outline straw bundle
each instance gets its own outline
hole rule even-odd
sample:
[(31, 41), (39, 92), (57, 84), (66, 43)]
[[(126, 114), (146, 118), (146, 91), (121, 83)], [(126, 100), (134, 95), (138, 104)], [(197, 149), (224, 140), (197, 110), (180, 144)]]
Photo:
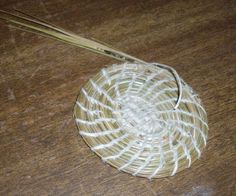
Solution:
[(122, 171), (135, 175), (150, 178), (148, 179), (170, 176), (190, 166), (196, 159), (200, 157), (202, 150), (206, 144), (208, 128), (207, 121), (207, 115), (198, 97), (188, 85), (179, 76), (175, 70), (169, 66), (157, 63), (151, 64), (103, 44), (84, 38), (21, 12), (13, 13), (0, 10), (0, 18), (11, 23), (14, 27), (18, 28), (62, 41), (69, 44), (87, 49), (97, 53), (117, 59), (126, 62), (122, 64), (113, 65), (103, 69), (89, 80), (81, 90), (74, 108), (74, 114), (78, 128), (82, 137), (95, 153), (101, 157), (103, 161), (108, 163)]

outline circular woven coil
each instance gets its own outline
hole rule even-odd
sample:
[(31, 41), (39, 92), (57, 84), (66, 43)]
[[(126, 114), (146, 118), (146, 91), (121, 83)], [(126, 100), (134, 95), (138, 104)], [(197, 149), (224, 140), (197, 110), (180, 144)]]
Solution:
[(174, 109), (178, 96), (178, 90), (175, 79), (170, 72), (153, 64), (147, 64), (149, 65), (124, 63), (119, 65), (113, 65), (103, 69), (89, 80), (81, 90), (74, 108), (74, 114), (78, 128), (82, 137), (94, 152), (102, 158), (102, 160), (122, 171), (135, 175), (150, 178), (159, 178), (173, 175), (182, 170), (189, 167), (196, 159), (200, 157), (202, 150), (206, 144), (208, 128), (207, 121), (207, 115), (197, 95), (193, 92), (192, 88), (181, 79), (183, 94), (178, 108)]

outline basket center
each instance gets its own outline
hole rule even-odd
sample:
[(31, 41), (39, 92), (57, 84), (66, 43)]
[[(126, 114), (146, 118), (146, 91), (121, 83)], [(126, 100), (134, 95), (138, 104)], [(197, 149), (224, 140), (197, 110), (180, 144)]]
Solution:
[(120, 96), (118, 100), (117, 101), (120, 107), (120, 116), (119, 120), (123, 127), (129, 132), (138, 136), (145, 137), (149, 137), (146, 139), (152, 139), (152, 138), (160, 135), (164, 128), (164, 123), (159, 119), (161, 118), (155, 106), (141, 97), (136, 96), (132, 95), (125, 95), (121, 97)]

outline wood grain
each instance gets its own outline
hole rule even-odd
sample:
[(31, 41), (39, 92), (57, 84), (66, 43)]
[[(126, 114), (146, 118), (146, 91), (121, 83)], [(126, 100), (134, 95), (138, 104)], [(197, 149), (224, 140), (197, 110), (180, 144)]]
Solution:
[(115, 169), (104, 164), (96, 155), (92, 153), (78, 134), (72, 114), (74, 103), (80, 88), (89, 78), (103, 67), (117, 61), (45, 38), (9, 28), (4, 23), (0, 22), (0, 168), (0, 195), (7, 195), (235, 195), (236, 171), (236, 66), (236, 1), (214, 0), (171, 1), (113, 0), (100, 1), (86, 0), (82, 1), (70, 0), (42, 0), (38, 1), (16, 0), (1, 0), (0, 9), (18, 9), (49, 21), (86, 37), (98, 39), (139, 58), (151, 62), (158, 62), (168, 64), (174, 67), (178, 72), (200, 95), (208, 113), (210, 130), (208, 144), (200, 160), (194, 163), (191, 168), (179, 173), (173, 177), (150, 181), (119, 172)]

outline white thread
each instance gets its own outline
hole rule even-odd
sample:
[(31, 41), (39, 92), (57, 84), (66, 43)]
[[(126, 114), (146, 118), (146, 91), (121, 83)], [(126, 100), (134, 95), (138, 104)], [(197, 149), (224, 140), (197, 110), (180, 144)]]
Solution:
[(94, 119), (94, 121), (89, 121), (77, 118), (76, 117), (76, 122), (79, 123), (89, 125), (95, 125), (99, 123), (105, 122), (109, 122), (114, 123), (116, 122), (116, 119), (110, 118), (104, 118)]
[(106, 81), (108, 84), (108, 85), (112, 85), (111, 84), (110, 76), (106, 70), (107, 69), (103, 69), (101, 70), (103, 75), (104, 76)]
[(140, 87), (142, 88), (139, 88), (139, 91), (138, 89), (137, 94), (141, 92), (142, 90), (146, 88), (150, 81), (152, 80), (163, 72), (163, 70), (161, 70), (157, 73), (154, 73), (156, 72), (149, 74), (151, 75), (147, 76), (146, 82)]
[(140, 155), (143, 151), (146, 146), (147, 136), (144, 141), (140, 150), (135, 154), (130, 158), (132, 159), (129, 159), (129, 161), (118, 169), (121, 170), (122, 170), (134, 162)]
[(153, 63), (156, 65), (160, 67), (162, 67), (166, 69), (171, 72), (172, 72), (173, 76), (175, 77), (178, 88), (178, 96), (176, 104), (174, 108), (175, 109), (177, 109), (182, 98), (182, 92), (183, 94), (182, 90), (183, 92), (182, 82), (184, 82), (180, 77), (175, 69), (167, 65), (158, 63)]
[(90, 114), (91, 115), (97, 115), (103, 112), (100, 110), (91, 110), (85, 107), (78, 101), (76, 101), (76, 104), (84, 111)]
[(163, 89), (162, 90), (154, 95), (155, 96), (151, 98), (154, 100), (158, 98), (157, 97), (163, 94), (166, 94), (168, 92), (177, 92), (178, 89), (176, 88), (169, 88), (171, 87)]
[(129, 143), (128, 144), (128, 145), (117, 154), (102, 158), (104, 159), (102, 160), (106, 160), (105, 161), (109, 159), (113, 159), (113, 160), (118, 158), (124, 154), (126, 152), (132, 147), (135, 142), (136, 144), (136, 140), (133, 141)]
[(91, 98), (83, 88), (82, 90), (83, 94), (84, 94), (86, 99), (92, 103), (92, 104), (99, 105), (104, 108), (109, 109), (107, 110), (113, 111), (113, 109), (109, 106), (104, 104), (92, 97)]
[(201, 152), (197, 145), (195, 140), (191, 134), (190, 133), (191, 140), (194, 147), (197, 152), (198, 156), (199, 159), (201, 155)]
[(80, 134), (84, 136), (92, 137), (96, 137), (103, 136), (116, 133), (120, 132), (123, 130), (120, 128), (112, 130), (108, 130), (100, 132), (96, 132), (92, 133), (84, 131), (80, 131)]
[(187, 158), (189, 163), (188, 164), (188, 169), (191, 165), (191, 156), (188, 149), (187, 148), (186, 143), (185, 145), (182, 141), (178, 141), (183, 148), (186, 158)]
[(164, 160), (163, 162), (164, 158), (164, 157), (161, 147), (159, 147), (160, 158), (159, 159), (159, 164), (157, 168), (156, 167), (156, 171), (155, 169), (154, 172), (148, 177), (150, 180), (155, 176), (156, 176), (159, 171), (164, 165)]
[(94, 82), (93, 81), (91, 78), (90, 81), (95, 90), (101, 95), (102, 94), (111, 102), (109, 103), (115, 104), (113, 100), (112, 99), (103, 88), (99, 86)]
[(155, 89), (156, 88), (164, 83), (167, 83), (172, 81), (170, 80), (164, 79), (166, 80), (162, 80), (155, 83), (150, 87), (149, 88), (145, 94), (142, 96), (145, 97), (150, 94), (153, 94), (153, 92)]
[[(146, 159), (144, 163), (145, 164), (140, 165), (140, 166), (136, 171), (136, 172), (132, 174), (135, 176), (147, 166), (151, 161), (151, 160), (155, 154), (154, 155), (153, 150), (154, 148), (152, 144), (151, 151), (152, 152), (150, 152), (148, 157)], [(153, 144), (153, 137), (151, 143)]]
[(118, 98), (120, 95), (119, 87), (118, 87), (121, 80), (122, 78), (123, 80), (123, 76), (126, 69), (126, 63), (124, 63), (123, 66), (123, 68), (121, 72), (120, 71), (120, 76), (116, 79), (115, 84), (115, 91)]
[(203, 133), (201, 129), (190, 123), (185, 122), (181, 120), (171, 120), (171, 119), (167, 121), (171, 122), (175, 122), (176, 124), (180, 124), (184, 126), (193, 128), (194, 130), (197, 129), (201, 135), (203, 139), (205, 147), (206, 145), (206, 137), (204, 133)]
[[(202, 106), (198, 103), (197, 102), (193, 102), (190, 100), (189, 100), (182, 98), (181, 101), (182, 103), (187, 104), (189, 103), (195, 105), (197, 107), (201, 108), (201, 109), (204, 113), (205, 115), (206, 113), (206, 112)], [(176, 98), (172, 98), (170, 99), (161, 101), (154, 105), (157, 106), (170, 103), (171, 102), (176, 100)]]
[(172, 133), (169, 137), (169, 145), (171, 152), (172, 150), (173, 156), (173, 160), (174, 164), (173, 171), (172, 170), (171, 176), (173, 176), (176, 172), (178, 168), (178, 156), (177, 151), (175, 147), (174, 148), (172, 143), (173, 139), (173, 135)]
[(132, 79), (128, 86), (126, 93), (129, 93), (132, 87), (133, 87), (133, 83), (135, 82), (135, 78), (137, 77), (135, 73), (132, 74)]
[(142, 147), (142, 149), (137, 152), (129, 161), (118, 169), (118, 170), (122, 170), (134, 162), (135, 160), (136, 159), (137, 159), (139, 155), (140, 157), (140, 155), (143, 151), (144, 147)]
[(128, 137), (129, 135), (130, 134), (125, 134), (122, 136), (117, 138), (106, 144), (102, 144), (95, 146), (90, 149), (94, 150), (92, 151), (97, 150), (110, 147), (116, 144), (122, 140)]
[(189, 113), (189, 112), (177, 109), (175, 110), (164, 110), (157, 113), (161, 114), (165, 113), (163, 114), (168, 113), (173, 113), (182, 115), (182, 114), (192, 117), (194, 119), (198, 119), (202, 124), (208, 128), (208, 127), (207, 123), (203, 121), (200, 117), (195, 115), (196, 114)]

